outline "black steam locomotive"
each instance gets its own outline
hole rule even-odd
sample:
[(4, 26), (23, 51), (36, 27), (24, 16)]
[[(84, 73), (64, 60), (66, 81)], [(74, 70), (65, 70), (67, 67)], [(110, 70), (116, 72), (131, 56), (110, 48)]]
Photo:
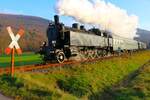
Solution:
[(83, 58), (91, 59), (104, 56), (110, 53), (114, 53), (114, 52), (119, 50), (122, 51), (126, 50), (130, 51), (131, 50), (144, 49), (146, 48), (146, 44), (141, 42), (130, 39), (123, 38), (115, 35), (113, 36), (108, 32), (98, 30), (100, 29), (93, 28), (87, 31), (84, 27), (85, 26), (81, 26), (79, 27), (77, 23), (73, 24), (72, 27), (67, 27), (63, 25), (63, 24), (59, 22), (59, 17), (60, 16), (56, 15), (54, 17), (54, 22), (49, 23), (48, 29), (47, 30), (48, 44), (45, 43), (47, 42), (44, 42), (40, 49), (40, 54), (43, 55), (43, 61), (47, 62), (48, 61), (56, 61), (60, 63), (63, 63), (65, 59), (68, 59), (75, 56), (82, 54), (85, 57)]

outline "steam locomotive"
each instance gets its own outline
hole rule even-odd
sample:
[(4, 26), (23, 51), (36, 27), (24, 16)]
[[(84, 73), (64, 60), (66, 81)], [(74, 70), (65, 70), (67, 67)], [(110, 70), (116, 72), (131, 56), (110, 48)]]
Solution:
[(110, 54), (114, 53), (118, 51), (122, 52), (125, 51), (132, 51), (140, 49), (146, 49), (146, 44), (142, 42), (124, 38), (120, 37), (116, 35), (113, 35), (108, 32), (99, 30), (100, 29), (94, 28), (87, 30), (83, 27), (85, 26), (80, 26), (76, 23), (73, 24), (72, 27), (67, 27), (63, 24), (59, 22), (59, 17), (60, 16), (56, 15), (54, 17), (54, 22), (49, 23), (49, 25), (47, 29), (48, 44), (45, 42), (43, 42), (43, 44), (40, 48), (39, 54), (40, 53), (43, 57), (43, 61), (47, 62), (50, 61), (57, 61), (58, 63), (62, 63), (66, 60), (64, 59), (69, 59), (78, 55), (81, 54), (85, 57), (83, 58), (91, 59), (104, 56)]

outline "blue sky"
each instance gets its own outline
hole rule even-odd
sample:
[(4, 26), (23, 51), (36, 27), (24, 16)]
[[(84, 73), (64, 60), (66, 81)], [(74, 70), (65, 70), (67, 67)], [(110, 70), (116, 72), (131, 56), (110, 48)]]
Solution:
[[(1, 0), (0, 3), (0, 13), (5, 13), (22, 14), (26, 15), (39, 16), (51, 20), (53, 19), (53, 15), (58, 13), (55, 11), (55, 7), (57, 0)], [(145, 29), (150, 30), (150, 0), (104, 0), (110, 2), (121, 8), (126, 9), (129, 14), (134, 14), (138, 16), (139, 18), (139, 27)], [(70, 25), (74, 22), (72, 18), (66, 17), (61, 17), (61, 21), (68, 25)]]

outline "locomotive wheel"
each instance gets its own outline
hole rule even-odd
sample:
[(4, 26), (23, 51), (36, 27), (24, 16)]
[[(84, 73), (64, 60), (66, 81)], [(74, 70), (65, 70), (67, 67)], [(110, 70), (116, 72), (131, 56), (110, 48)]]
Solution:
[(113, 54), (109, 51), (107, 54), (107, 56), (111, 56)]
[(99, 58), (98, 54), (98, 50), (95, 50), (94, 53), (95, 58)]
[(103, 57), (107, 56), (107, 51), (105, 50), (103, 50)]
[(93, 60), (95, 58), (97, 58), (97, 51), (95, 50), (93, 51), (92, 52), (92, 56)]
[(87, 59), (91, 59), (92, 57), (91, 58), (92, 55), (91, 50), (88, 50), (87, 53)]
[(95, 52), (93, 50), (89, 50), (88, 53), (88, 59), (94, 59), (95, 57)]
[(89, 54), (87, 49), (84, 53), (85, 58), (89, 59), (88, 58)]
[(101, 58), (103, 54), (102, 50), (98, 50), (97, 52), (98, 58)]
[(84, 51), (80, 51), (78, 55), (79, 55), (81, 59), (86, 59), (87, 58), (86, 55), (87, 53)]
[(63, 63), (65, 59), (65, 54), (61, 51), (56, 54), (56, 59), (58, 63)]

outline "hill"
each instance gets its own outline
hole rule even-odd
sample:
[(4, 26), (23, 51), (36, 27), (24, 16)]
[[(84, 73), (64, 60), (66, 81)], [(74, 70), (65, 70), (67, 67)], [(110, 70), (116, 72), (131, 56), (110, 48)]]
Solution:
[[(24, 27), (25, 31), (25, 34), (22, 38), (19, 43), (21, 47), (24, 51), (33, 51), (37, 50), (42, 42), (46, 40), (46, 29), (48, 25), (49, 21), (49, 20), (43, 18), (31, 16), (17, 15), (4, 14), (0, 14), (0, 51), (5, 49), (8, 46), (11, 40), (9, 35), (8, 37), (8, 31), (7, 33), (6, 27), (10, 25), (13, 29), (15, 33), (18, 31), (19, 27)], [(139, 40), (147, 43), (148, 45), (150, 42), (150, 31), (147, 31), (142, 29), (138, 29), (137, 35), (138, 33), (139, 37), (134, 39)]]
[(48, 25), (49, 21), (45, 19), (38, 17), (31, 16), (17, 15), (1, 14), (0, 15), (0, 42), (1, 46), (0, 44), (0, 49), (4, 50), (4, 48), (6, 48), (9, 44), (11, 40), (9, 35), (8, 37), (8, 33), (6, 29), (7, 26), (11, 26), (12, 27), (14, 32), (17, 33), (18, 29), (21, 27), (23, 27), (25, 30), (25, 34), (22, 38), (19, 43), (23, 49), (25, 51), (29, 51), (34, 50), (38, 48), (39, 48), (40, 45), (42, 41), (44, 41), (46, 38), (46, 29)]
[(149, 31), (142, 29), (138, 29), (137, 34), (138, 35), (140, 36), (138, 38), (134, 38), (137, 40), (142, 41), (147, 43), (149, 48), (150, 48), (150, 31)]

